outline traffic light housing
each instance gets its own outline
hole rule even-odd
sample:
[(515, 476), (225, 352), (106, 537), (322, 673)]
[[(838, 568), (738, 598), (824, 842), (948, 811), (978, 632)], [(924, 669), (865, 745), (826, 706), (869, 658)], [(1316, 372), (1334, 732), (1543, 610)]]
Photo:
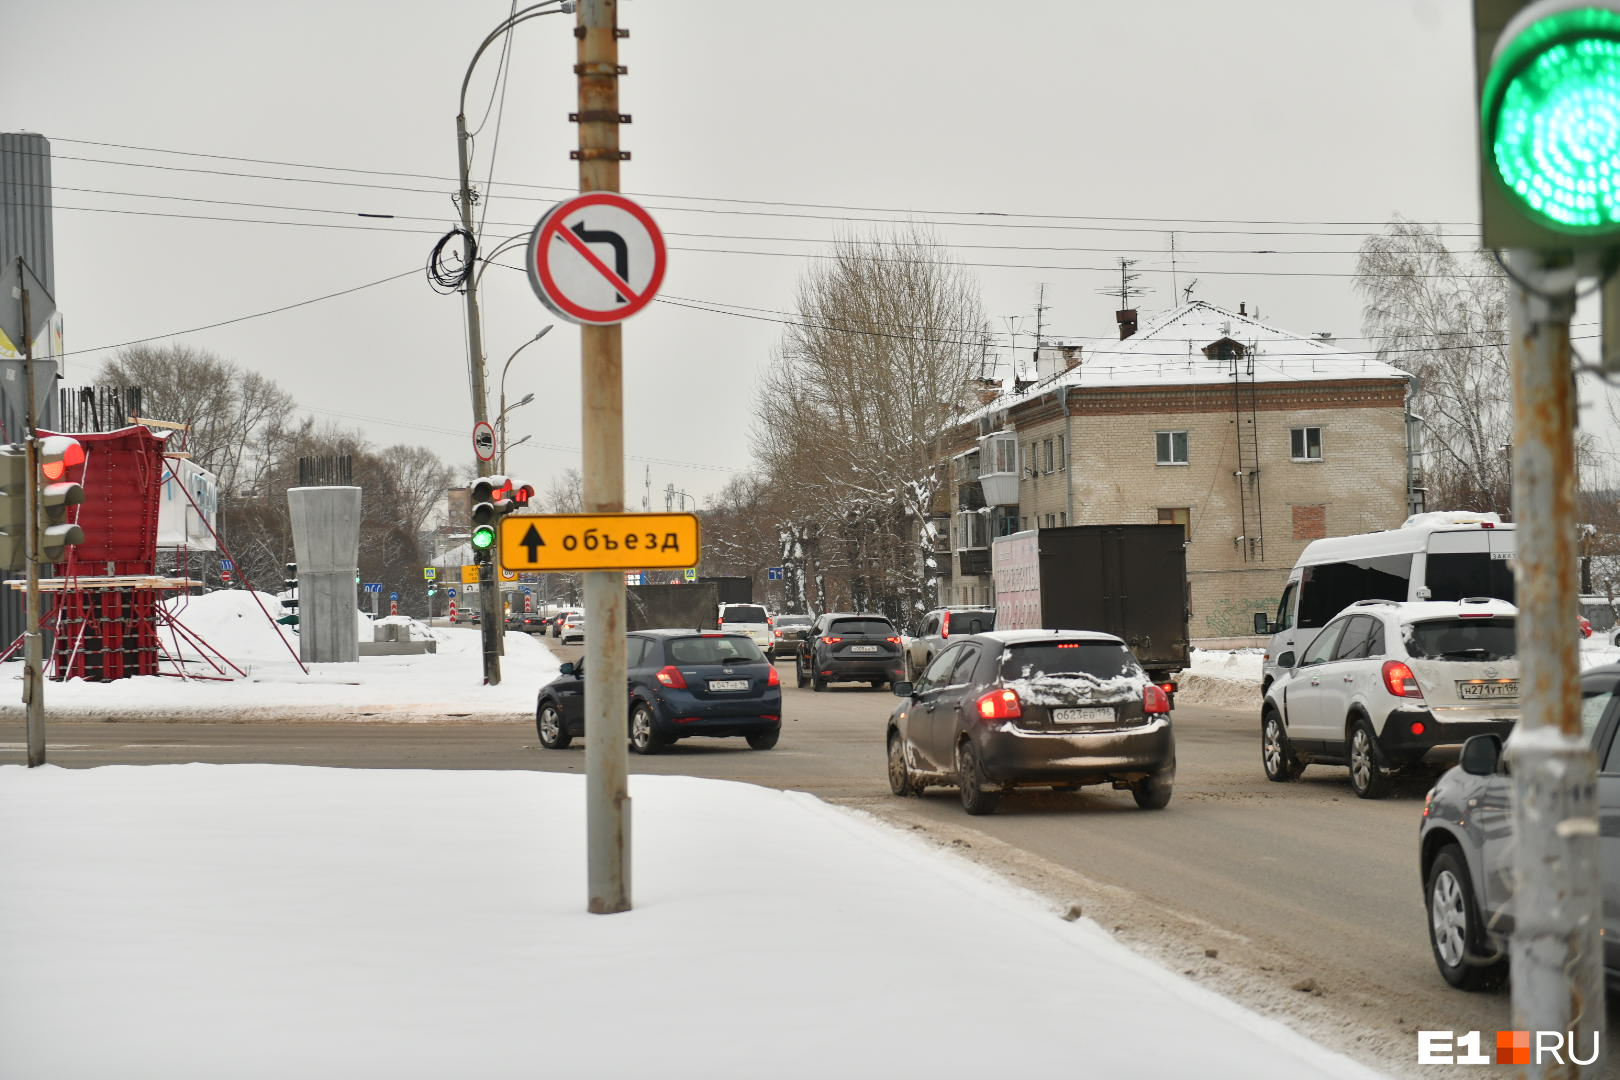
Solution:
[(0, 568), (7, 570), (19, 570), (25, 566), (26, 550), (26, 526), (28, 519), (28, 505), (26, 499), (27, 462), (25, 448), (18, 444), (0, 446)]
[(1484, 247), (1579, 253), (1620, 247), (1620, 0), (1535, 0), (1474, 0), (1479, 118), (1479, 156)]
[(282, 607), (289, 610), (282, 618), (276, 620), (279, 624), (297, 626), (299, 621), (297, 610), (299, 603), (297, 592), (299, 585), (296, 563), (286, 563), (284, 567), (285, 576), (283, 580), (284, 590), (291, 594), (280, 601)]
[(65, 521), (69, 507), (80, 505), (86, 500), (81, 484), (65, 480), (68, 469), (84, 464), (85, 453), (81, 444), (70, 436), (52, 435), (40, 440), (37, 452), (41, 478), (39, 522), (40, 532), (40, 560), (45, 563), (63, 562), (67, 547), (84, 542), (84, 533), (79, 525)]
[(481, 478), (475, 482), (471, 492), (472, 512), (472, 524), (470, 542), (476, 555), (485, 556), (495, 546), (498, 521), (503, 516), (513, 511), (517, 505), (512, 496), (514, 486), (508, 477), (497, 475)]

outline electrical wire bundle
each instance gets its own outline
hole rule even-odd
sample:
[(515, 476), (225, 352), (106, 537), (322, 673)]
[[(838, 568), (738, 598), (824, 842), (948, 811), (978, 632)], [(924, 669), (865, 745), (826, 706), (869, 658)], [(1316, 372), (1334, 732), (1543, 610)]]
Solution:
[[(427, 275), (431, 286), (438, 292), (447, 294), (458, 290), (466, 281), (475, 263), (477, 251), (477, 240), (470, 231), (458, 226), (443, 235), (432, 249), (427, 265)], [(458, 235), (463, 239), (463, 250), (459, 258), (445, 250), (450, 241)]]

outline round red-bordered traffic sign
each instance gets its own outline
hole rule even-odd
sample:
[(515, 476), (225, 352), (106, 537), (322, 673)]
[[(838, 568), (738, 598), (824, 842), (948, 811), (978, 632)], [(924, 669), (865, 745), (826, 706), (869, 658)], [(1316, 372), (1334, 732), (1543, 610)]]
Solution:
[(615, 192), (589, 192), (561, 202), (548, 211), (532, 232), (527, 249), (527, 269), (532, 287), (543, 303), (560, 317), (585, 325), (608, 325), (621, 321), (645, 308), (656, 295), (667, 266), (667, 253), (662, 234), (649, 213), (636, 202)]
[(473, 428), (472, 436), (475, 452), (480, 461), (487, 462), (493, 460), (496, 454), (496, 441), (494, 429), (488, 421), (478, 421)]

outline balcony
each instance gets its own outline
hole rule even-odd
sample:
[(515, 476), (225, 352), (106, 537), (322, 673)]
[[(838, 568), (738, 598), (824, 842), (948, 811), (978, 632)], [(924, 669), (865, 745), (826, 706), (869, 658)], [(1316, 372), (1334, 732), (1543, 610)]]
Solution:
[(979, 477), (984, 505), (997, 506), (1016, 506), (1019, 500), (1018, 448), (1016, 434), (1009, 432), (999, 432), (980, 438), (979, 460), (983, 463)]

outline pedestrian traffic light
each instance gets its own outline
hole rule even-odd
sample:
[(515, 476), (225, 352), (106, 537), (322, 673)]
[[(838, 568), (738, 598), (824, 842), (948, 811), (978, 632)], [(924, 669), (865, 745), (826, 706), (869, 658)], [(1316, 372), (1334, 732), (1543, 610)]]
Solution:
[(0, 445), (0, 568), (11, 570), (22, 569), (25, 565), (28, 507), (26, 499), (27, 462), (25, 449), (20, 444)]
[(529, 507), (534, 494), (534, 489), (532, 485), (512, 485), (510, 497), (517, 510), (525, 510)]
[(37, 452), (41, 477), (39, 524), (40, 530), (40, 558), (43, 563), (63, 562), (67, 547), (84, 542), (84, 532), (78, 524), (65, 522), (69, 507), (80, 505), (86, 500), (80, 483), (66, 481), (65, 476), (70, 468), (83, 464), (86, 455), (81, 444), (70, 436), (53, 435), (40, 439)]
[(516, 504), (511, 497), (513, 485), (507, 477), (497, 475), (479, 479), (474, 485), (471, 495), (473, 506), (470, 542), (475, 552), (481, 554), (489, 551), (495, 544), (498, 519), (516, 508)]
[(1485, 247), (1574, 252), (1620, 247), (1620, 0), (1538, 0), (1527, 5), (1517, 0), (1475, 0), (1475, 20), (1483, 238)]
[(296, 563), (286, 563), (284, 567), (284, 576), (283, 583), (284, 589), (289, 595), (280, 600), (282, 608), (288, 609), (288, 613), (276, 621), (281, 624), (294, 626), (298, 625), (299, 617), (297, 610), (299, 603), (297, 592), (299, 585)]

